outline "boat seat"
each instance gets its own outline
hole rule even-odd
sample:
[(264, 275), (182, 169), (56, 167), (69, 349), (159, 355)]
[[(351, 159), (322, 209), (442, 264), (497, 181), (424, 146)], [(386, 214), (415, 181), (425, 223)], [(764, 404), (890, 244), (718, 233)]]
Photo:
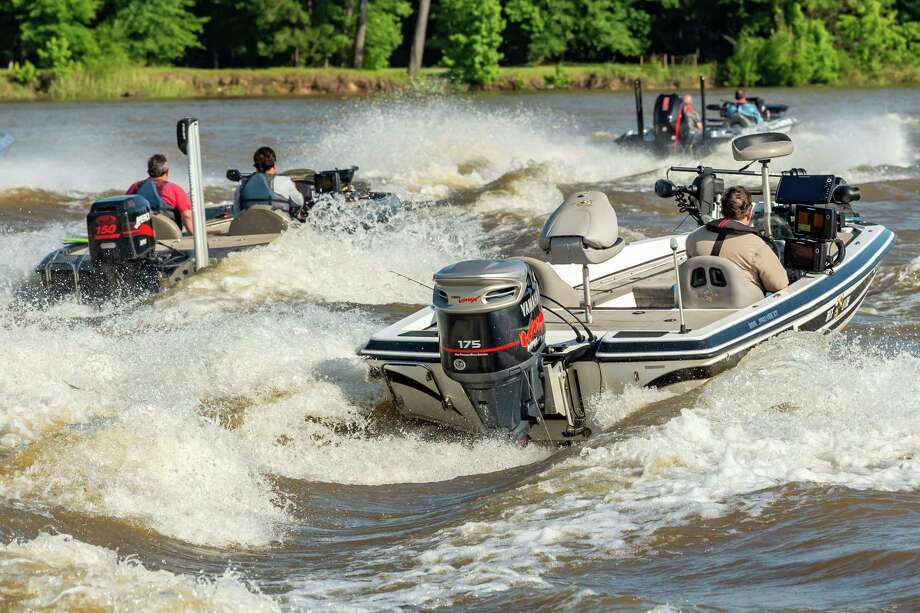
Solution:
[(523, 261), (529, 265), (535, 276), (540, 287), (540, 296), (551, 298), (549, 307), (554, 307), (553, 300), (570, 309), (582, 308), (582, 294), (578, 292), (561, 278), (558, 274), (548, 263), (534, 258), (521, 256), (510, 258)]
[(267, 234), (277, 234), (287, 230), (289, 223), (286, 214), (267, 205), (253, 205), (236, 216), (231, 223), (227, 234), (231, 236)]
[(575, 264), (584, 265), (605, 262), (620, 252), (626, 243), (618, 234), (618, 225), (616, 213), (605, 194), (599, 192), (576, 192), (568, 198), (556, 209), (545, 223), (539, 239), (539, 245), (552, 264)]
[(166, 215), (161, 213), (153, 213), (151, 216), (151, 224), (153, 228), (156, 240), (176, 240), (182, 238), (182, 233), (180, 229), (173, 219)]
[(697, 256), (684, 261), (678, 269), (683, 307), (690, 309), (716, 308), (723, 309), (747, 307), (763, 299), (765, 294), (759, 287), (752, 283), (745, 273), (734, 262), (717, 256)]

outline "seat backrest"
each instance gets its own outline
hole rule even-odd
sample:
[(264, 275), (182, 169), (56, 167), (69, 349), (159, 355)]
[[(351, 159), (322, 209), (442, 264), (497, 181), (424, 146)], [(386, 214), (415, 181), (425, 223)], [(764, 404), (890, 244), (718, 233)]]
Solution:
[(182, 233), (179, 227), (171, 217), (163, 213), (153, 213), (151, 216), (151, 223), (157, 240), (176, 240), (182, 238)]
[(263, 205), (271, 205), (277, 202), (287, 207), (288, 199), (273, 191), (272, 184), (273, 180), (269, 176), (264, 173), (257, 172), (245, 179), (241, 186), (238, 198), (239, 205), (241, 210), (246, 210), (254, 206)]
[(693, 309), (718, 308), (743, 308), (764, 299), (764, 294), (734, 262), (717, 256), (697, 256), (687, 260), (679, 266), (681, 296), (684, 307)]
[(248, 208), (235, 217), (231, 223), (227, 234), (232, 236), (281, 233), (287, 229), (289, 224), (286, 213), (276, 210), (267, 205), (256, 205)]
[(548, 263), (534, 258), (520, 256), (512, 258), (524, 261), (529, 265), (535, 276), (540, 287), (540, 296), (551, 298), (548, 306), (553, 307), (555, 301), (570, 309), (582, 309), (583, 295), (563, 280), (558, 274)]
[(539, 246), (549, 257), (549, 261), (554, 264), (590, 264), (603, 262), (611, 258), (621, 251), (625, 244), (618, 234), (618, 225), (616, 213), (605, 194), (598, 192), (578, 192), (566, 199), (564, 203), (557, 208), (545, 223), (539, 239)]
[(135, 193), (145, 198), (148, 202), (152, 211), (156, 213), (164, 212), (165, 205), (156, 186), (155, 180), (151, 178), (140, 182)]

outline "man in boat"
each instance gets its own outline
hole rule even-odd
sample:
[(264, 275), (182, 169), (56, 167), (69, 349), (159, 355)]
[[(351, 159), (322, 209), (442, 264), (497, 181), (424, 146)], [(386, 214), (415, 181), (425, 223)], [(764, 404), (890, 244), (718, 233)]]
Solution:
[(726, 110), (728, 115), (732, 115), (737, 114), (751, 119), (757, 124), (763, 123), (764, 119), (756, 105), (748, 101), (746, 97), (746, 93), (744, 89), (738, 89), (735, 93), (735, 99), (728, 104)]
[(174, 220), (180, 229), (185, 229), (190, 235), (194, 230), (194, 225), (189, 197), (179, 185), (169, 181), (169, 167), (167, 159), (164, 154), (154, 154), (148, 160), (147, 168), (148, 178), (133, 183), (127, 190), (128, 195), (137, 194), (145, 198), (149, 203), (153, 211), (165, 214)]
[(722, 219), (712, 221), (699, 228), (688, 236), (686, 243), (686, 251), (688, 258), (711, 255), (721, 257), (733, 262), (742, 270), (751, 282), (765, 292), (776, 292), (788, 286), (789, 280), (785, 269), (771, 246), (763, 235), (751, 225), (753, 218), (753, 207), (750, 193), (743, 186), (734, 186), (725, 191), (721, 203)]
[(692, 96), (686, 94), (683, 98), (683, 121), (686, 128), (686, 140), (689, 142), (694, 142), (698, 139), (702, 132), (703, 126), (701, 118), (698, 112), (694, 109)]
[(256, 151), (253, 157), (256, 172), (243, 180), (235, 190), (233, 211), (235, 215), (255, 204), (269, 205), (273, 208), (290, 213), (295, 214), (304, 206), (304, 198), (290, 178), (282, 175), (277, 175), (276, 154), (270, 147), (263, 146)]
[(693, 100), (691, 95), (685, 95), (683, 98), (683, 107), (684, 117), (688, 124), (689, 129), (693, 132), (697, 132), (701, 131), (703, 127), (700, 115), (695, 109), (693, 105)]

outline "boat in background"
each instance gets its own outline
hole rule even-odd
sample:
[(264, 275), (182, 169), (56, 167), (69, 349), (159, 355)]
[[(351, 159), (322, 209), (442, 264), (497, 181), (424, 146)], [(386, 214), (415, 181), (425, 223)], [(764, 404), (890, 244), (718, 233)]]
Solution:
[[(747, 99), (758, 108), (765, 120), (758, 124), (751, 119), (732, 110), (728, 101), (724, 101), (720, 104), (706, 104), (706, 93), (705, 76), (699, 75), (702, 130), (697, 132), (690, 130), (684, 114), (684, 104), (679, 93), (658, 94), (654, 106), (652, 128), (645, 127), (642, 88), (639, 78), (634, 81), (637, 129), (626, 132), (616, 139), (617, 144), (662, 156), (684, 154), (699, 157), (707, 155), (718, 148), (728, 145), (734, 138), (748, 134), (774, 132), (787, 133), (798, 123), (797, 119), (786, 116), (788, 105), (768, 104), (759, 96)], [(710, 116), (707, 111), (717, 111), (718, 115)]]
[[(16, 292), (20, 300), (32, 304), (44, 305), (70, 296), (84, 302), (98, 303), (113, 299), (137, 298), (168, 289), (230, 254), (266, 245), (279, 238), (291, 223), (302, 221), (322, 197), (340, 197), (350, 204), (366, 202), (378, 208), (382, 216), (400, 201), (394, 195), (372, 191), (354, 182), (357, 167), (318, 172), (303, 170), (286, 171), (306, 201), (301, 210), (288, 214), (272, 207), (270, 189), (264, 204), (254, 204), (234, 217), (230, 205), (204, 206), (198, 120), (184, 119), (177, 123), (177, 140), (180, 151), (188, 157), (189, 183), (195, 231), (193, 235), (184, 234), (171, 216), (152, 210), (149, 202), (139, 194), (109, 197), (93, 203), (87, 215), (87, 236), (67, 239), (64, 245), (47, 255), (37, 266), (33, 275)], [(248, 176), (230, 169), (227, 178), (239, 182)]]

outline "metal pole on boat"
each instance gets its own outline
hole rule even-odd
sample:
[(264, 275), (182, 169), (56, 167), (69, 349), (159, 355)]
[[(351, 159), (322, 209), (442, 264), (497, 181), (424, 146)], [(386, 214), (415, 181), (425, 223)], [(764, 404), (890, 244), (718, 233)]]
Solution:
[(587, 264), (583, 264), (582, 268), (584, 300), (586, 323), (593, 323), (593, 319), (591, 298), (589, 270)]
[(770, 177), (768, 168), (770, 160), (761, 160), (762, 170), (761, 169), (764, 210), (765, 228), (766, 235), (772, 238), (773, 235), (771, 219), (772, 209), (769, 177)]
[(204, 204), (199, 125), (198, 120), (194, 118), (186, 118), (179, 121), (177, 125), (177, 140), (180, 151), (187, 155), (190, 195), (194, 228), (193, 234), (196, 271), (206, 268), (209, 264), (209, 257), (206, 228), (205, 204)]
[(678, 242), (676, 238), (672, 237), (670, 240), (670, 247), (672, 251), (676, 282), (676, 293), (680, 322), (680, 333), (682, 334), (688, 331), (685, 324), (684, 309), (683, 309), (681, 288), (679, 270), (679, 266), (677, 254), (678, 248)]
[(702, 142), (705, 143), (707, 137), (706, 128), (706, 114), (707, 110), (706, 107), (705, 84), (705, 76), (701, 74), (699, 77), (700, 88), (701, 108), (702, 138)]
[(641, 79), (635, 79), (634, 86), (636, 110), (637, 124), (637, 132), (640, 141), (644, 141), (644, 126), (643, 105), (641, 83)]

